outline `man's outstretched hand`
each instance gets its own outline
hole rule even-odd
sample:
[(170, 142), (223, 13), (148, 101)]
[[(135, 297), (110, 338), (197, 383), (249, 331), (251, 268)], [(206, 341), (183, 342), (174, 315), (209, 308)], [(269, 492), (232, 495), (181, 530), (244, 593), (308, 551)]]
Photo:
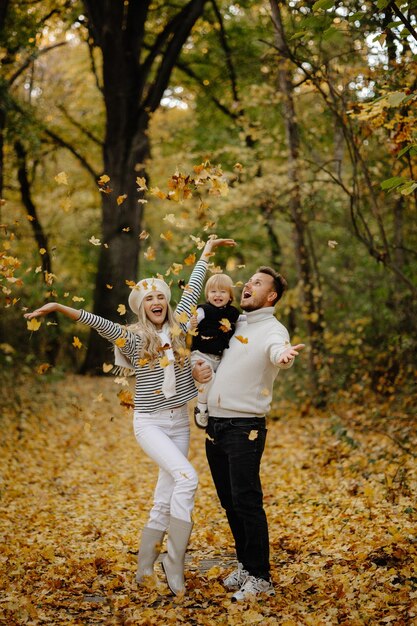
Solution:
[(283, 352), (278, 360), (279, 365), (280, 364), (286, 364), (293, 359), (298, 355), (300, 350), (302, 350), (305, 346), (305, 344), (297, 344), (296, 346), (292, 346), (288, 348)]

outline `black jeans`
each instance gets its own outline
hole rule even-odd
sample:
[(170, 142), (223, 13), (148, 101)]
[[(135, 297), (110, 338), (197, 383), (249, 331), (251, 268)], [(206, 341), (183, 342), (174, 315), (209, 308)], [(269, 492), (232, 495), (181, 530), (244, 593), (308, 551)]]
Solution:
[(225, 510), (235, 543), (237, 558), (251, 575), (268, 580), (270, 576), (269, 561), (269, 542), (267, 520), (263, 505), (263, 495), (259, 473), (261, 460), (265, 445), (266, 435), (265, 418), (221, 418), (209, 417), (206, 441), (206, 454), (215, 486), (222, 506)]

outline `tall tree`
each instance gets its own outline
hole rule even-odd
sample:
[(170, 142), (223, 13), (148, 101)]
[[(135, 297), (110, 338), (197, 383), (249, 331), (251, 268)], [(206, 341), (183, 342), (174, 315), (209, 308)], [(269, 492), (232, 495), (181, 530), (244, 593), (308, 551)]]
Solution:
[(302, 285), (303, 301), (303, 311), (306, 319), (310, 346), (311, 346), (309, 363), (310, 379), (315, 389), (319, 388), (319, 377), (318, 373), (320, 358), (324, 349), (321, 297), (321, 290), (314, 283), (314, 275), (310, 261), (307, 243), (307, 227), (302, 204), (299, 153), (300, 146), (299, 131), (293, 93), (294, 89), (291, 73), (285, 58), (286, 42), (286, 36), (282, 20), (279, 0), (270, 0), (273, 21), (275, 32), (275, 45), (279, 53), (278, 70), (278, 88), (282, 95), (282, 107), (288, 154), (287, 171), (290, 193), (288, 202), (290, 214), (293, 225), (293, 232), (299, 279)]
[[(151, 0), (84, 0), (92, 48), (98, 47), (101, 53), (102, 69), (101, 83), (106, 113), (106, 126), (103, 153), (104, 172), (110, 179), (111, 193), (102, 193), (102, 230), (103, 244), (99, 260), (94, 299), (94, 313), (116, 320), (118, 303), (126, 301), (128, 292), (126, 280), (136, 280), (138, 268), (139, 238), (143, 209), (137, 189), (136, 177), (146, 177), (145, 164), (150, 155), (148, 129), (151, 115), (158, 108), (174, 67), (195, 23), (202, 14), (206, 0), (189, 0), (177, 11), (162, 5), (151, 5)], [(107, 343), (92, 332), (83, 371), (96, 371), (104, 361), (108, 350)], [(156, 15), (166, 17), (165, 25), (150, 42), (151, 25)]]

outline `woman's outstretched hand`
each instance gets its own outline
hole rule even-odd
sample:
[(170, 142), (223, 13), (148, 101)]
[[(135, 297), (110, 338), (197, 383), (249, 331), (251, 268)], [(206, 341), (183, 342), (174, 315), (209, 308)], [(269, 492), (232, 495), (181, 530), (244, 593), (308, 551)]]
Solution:
[(231, 238), (217, 238), (214, 236), (208, 240), (205, 245), (201, 258), (207, 260), (214, 254), (217, 247), (224, 246), (234, 247), (236, 244), (235, 240)]
[(58, 312), (63, 314), (73, 320), (78, 320), (80, 315), (80, 311), (76, 309), (60, 304), (56, 302), (50, 302), (35, 310), (31, 312), (23, 314), (26, 319), (32, 319), (32, 318), (45, 316), (53, 312)]

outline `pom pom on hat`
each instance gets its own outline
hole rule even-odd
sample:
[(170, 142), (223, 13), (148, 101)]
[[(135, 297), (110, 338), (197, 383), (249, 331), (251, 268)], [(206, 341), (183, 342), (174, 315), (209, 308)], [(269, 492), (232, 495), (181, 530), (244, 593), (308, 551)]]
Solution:
[(169, 286), (164, 280), (156, 278), (147, 278), (140, 280), (131, 291), (128, 301), (131, 310), (137, 315), (142, 302), (146, 296), (155, 292), (160, 292), (165, 296), (168, 303), (170, 302), (171, 296), (171, 292)]

